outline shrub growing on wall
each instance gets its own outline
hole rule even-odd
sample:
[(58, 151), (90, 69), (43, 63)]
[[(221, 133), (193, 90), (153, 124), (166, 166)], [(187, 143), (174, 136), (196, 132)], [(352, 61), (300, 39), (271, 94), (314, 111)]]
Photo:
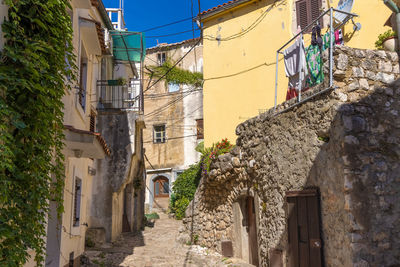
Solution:
[(173, 195), (171, 199), (170, 207), (172, 212), (175, 213), (177, 219), (181, 219), (185, 216), (185, 211), (189, 203), (193, 198), (201, 177), (201, 168), (199, 162), (189, 167), (188, 169), (181, 173), (173, 184), (172, 191), (173, 189)]
[(65, 82), (67, 77), (74, 81), (74, 64), (71, 19), (67, 11), (69, 0), (4, 0), (9, 7), (8, 18), (2, 26), (6, 41), (4, 48), (0, 53), (0, 249), (0, 266), (22, 266), (28, 259), (28, 251), (32, 248), (36, 253), (35, 260), (39, 266), (43, 264), (45, 252), (46, 216), (49, 210), (49, 200), (58, 201), (58, 211), (62, 212), (62, 199), (64, 172), (63, 145), (63, 106), (62, 99), (65, 89), (70, 89), (70, 85)]
[(207, 175), (210, 167), (211, 161), (219, 156), (228, 152), (234, 147), (227, 139), (223, 139), (219, 142), (218, 142), (209, 148), (204, 148), (204, 143), (202, 142), (196, 147), (196, 151), (201, 152), (201, 159), (199, 163), (193, 165), (178, 176), (177, 180), (174, 183), (172, 189), (171, 201), (170, 206), (171, 212), (175, 213), (177, 219), (181, 219), (185, 216), (185, 212), (191, 200), (193, 200), (197, 187), (200, 181), (202, 172)]

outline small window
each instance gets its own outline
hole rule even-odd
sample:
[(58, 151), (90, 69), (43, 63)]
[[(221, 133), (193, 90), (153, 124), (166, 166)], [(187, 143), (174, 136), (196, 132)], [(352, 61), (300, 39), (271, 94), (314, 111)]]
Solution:
[(196, 121), (197, 135), (197, 139), (204, 139), (204, 134), (203, 119), (199, 119), (197, 120)]
[(96, 114), (92, 111), (91, 110), (90, 117), (90, 132), (95, 132), (96, 128)]
[(168, 83), (168, 92), (172, 93), (173, 92), (178, 92), (180, 89), (179, 84), (173, 83)]
[(80, 79), (78, 95), (78, 99), (80, 104), (83, 109), (85, 111), (86, 103), (87, 81), (88, 75), (88, 60), (86, 56), (84, 47), (82, 44), (81, 50), (80, 69)]
[(80, 213), (81, 201), (82, 183), (81, 179), (80, 179), (76, 177), (75, 181), (74, 200), (73, 219), (73, 225), (74, 227), (78, 227), (80, 224)]
[[(298, 0), (296, 3), (296, 7), (297, 25), (301, 27), (302, 30), (307, 26), (313, 22), (321, 13), (322, 4), (322, 0)], [(322, 20), (321, 18), (320, 23), (322, 26)], [(311, 26), (309, 30), (310, 32), (311, 30)]]
[(164, 63), (166, 60), (166, 53), (164, 52), (160, 53), (158, 53), (157, 56), (158, 64), (160, 65), (164, 64)]
[(166, 142), (166, 138), (165, 125), (157, 125), (159, 126), (154, 126), (154, 131), (153, 142), (156, 143), (164, 143)]

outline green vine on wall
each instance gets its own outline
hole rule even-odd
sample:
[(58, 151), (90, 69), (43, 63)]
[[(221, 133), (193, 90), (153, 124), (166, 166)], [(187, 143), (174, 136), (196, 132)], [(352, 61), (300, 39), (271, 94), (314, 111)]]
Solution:
[(192, 71), (182, 69), (178, 67), (174, 67), (171, 71), (167, 71), (172, 68), (174, 64), (171, 60), (166, 60), (163, 65), (159, 66), (148, 66), (149, 74), (156, 78), (160, 78), (167, 73), (167, 74), (164, 78), (167, 83), (183, 84), (192, 85), (196, 87), (201, 87), (203, 82), (203, 74), (199, 72), (190, 72)]
[(49, 201), (57, 201), (59, 215), (63, 209), (62, 202), (64, 178), (63, 138), (63, 107), (62, 98), (66, 89), (71, 89), (71, 85), (65, 82), (65, 77), (70, 77), (71, 81), (75, 80), (75, 69), (73, 52), (71, 19), (67, 11), (70, 6), (68, 0), (4, 0), (9, 9), (8, 18), (2, 26), (6, 41), (4, 48), (0, 53), (0, 241), (0, 266), (22, 266), (28, 259), (28, 251), (32, 248), (36, 253), (35, 260), (39, 266), (43, 264), (45, 252), (46, 216), (49, 210)]

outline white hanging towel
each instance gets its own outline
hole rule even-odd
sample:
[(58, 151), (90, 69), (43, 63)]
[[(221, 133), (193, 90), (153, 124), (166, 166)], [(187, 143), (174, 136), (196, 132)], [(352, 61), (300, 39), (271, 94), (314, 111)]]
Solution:
[(285, 72), (287, 77), (289, 77), (289, 87), (294, 88), (301, 88), (301, 83), (304, 82), (304, 78), (308, 75), (308, 71), (306, 61), (305, 48), (303, 39), (301, 34), (301, 38), (296, 39), (293, 45), (288, 48), (283, 52), (284, 56)]

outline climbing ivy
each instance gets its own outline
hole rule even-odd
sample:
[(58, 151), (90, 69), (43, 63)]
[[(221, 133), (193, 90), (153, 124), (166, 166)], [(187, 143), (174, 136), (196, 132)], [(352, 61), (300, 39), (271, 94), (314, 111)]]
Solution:
[(62, 198), (64, 176), (63, 139), (63, 107), (62, 98), (66, 89), (71, 89), (71, 85), (65, 77), (71, 81), (75, 81), (75, 69), (73, 52), (71, 19), (67, 11), (70, 5), (68, 0), (4, 0), (9, 7), (8, 16), (2, 26), (6, 41), (4, 48), (0, 53), (0, 250), (0, 266), (22, 266), (28, 259), (28, 251), (32, 248), (36, 253), (35, 260), (38, 266), (43, 264), (45, 252), (46, 216), (49, 210), (49, 201), (57, 201), (59, 214), (63, 211)]
[(164, 79), (167, 83), (184, 84), (192, 85), (197, 87), (201, 87), (203, 82), (203, 74), (199, 72), (193, 72), (186, 70), (180, 68), (176, 66), (173, 68), (174, 64), (171, 60), (167, 60), (160, 66), (149, 66), (147, 67), (149, 74), (156, 78), (159, 78), (165, 75)]

